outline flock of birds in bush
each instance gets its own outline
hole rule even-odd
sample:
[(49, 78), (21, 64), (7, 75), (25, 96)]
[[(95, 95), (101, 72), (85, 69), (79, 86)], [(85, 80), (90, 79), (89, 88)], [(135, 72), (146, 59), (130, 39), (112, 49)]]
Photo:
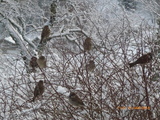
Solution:
[[(33, 56), (30, 61), (30, 66), (34, 72), (35, 70), (35, 68), (40, 67), (38, 68), (42, 69), (47, 67), (46, 62), (46, 58), (43, 56), (39, 56), (38, 60), (37, 57)], [(129, 63), (129, 66), (132, 67), (138, 64), (144, 64), (149, 63), (152, 59), (152, 53), (148, 53), (146, 54), (145, 54), (140, 57), (135, 61), (131, 63)], [(36, 86), (34, 90), (34, 96), (32, 100), (33, 102), (41, 96), (44, 92), (45, 86), (44, 88), (44, 83), (41, 79)], [(70, 91), (70, 95), (68, 97), (70, 103), (75, 106), (83, 107), (84, 105), (83, 101), (75, 94), (77, 93), (71, 92)], [(48, 38), (50, 34), (50, 30), (47, 24), (45, 27), (44, 25), (41, 35), (41, 39), (40, 44), (46, 43), (47, 42), (47, 38)], [(84, 42), (83, 44), (84, 52), (90, 51), (92, 48), (92, 41), (90, 37), (87, 37)], [(90, 60), (86, 66), (87, 71), (93, 71), (96, 67), (94, 60)]]

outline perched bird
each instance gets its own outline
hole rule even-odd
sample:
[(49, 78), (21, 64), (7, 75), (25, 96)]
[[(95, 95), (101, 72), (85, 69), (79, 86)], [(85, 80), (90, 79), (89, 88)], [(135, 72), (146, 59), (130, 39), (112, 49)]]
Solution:
[(142, 56), (135, 61), (136, 62), (129, 63), (129, 66), (132, 67), (137, 64), (145, 64), (151, 61), (152, 59), (152, 53), (148, 53), (143, 55)]
[(41, 39), (40, 44), (45, 43), (47, 42), (47, 38), (48, 38), (50, 34), (50, 30), (48, 25), (46, 25), (45, 27), (44, 25), (41, 35)]
[(37, 58), (33, 56), (30, 61), (30, 68), (31, 66), (34, 72), (35, 70), (35, 68), (38, 67), (37, 60)]
[(87, 65), (86, 64), (86, 69), (89, 71), (93, 71), (95, 68), (96, 67), (94, 61), (92, 60), (91, 59)]
[(71, 92), (69, 96), (69, 101), (72, 105), (81, 107), (85, 105), (84, 104), (82, 100), (73, 92)]
[(46, 66), (46, 60), (44, 56), (40, 56), (37, 60), (37, 63), (40, 68), (45, 68)]
[(86, 38), (83, 44), (84, 50), (84, 51), (88, 51), (91, 50), (92, 46), (92, 43), (91, 38), (87, 37), (89, 38)]
[(42, 95), (44, 92), (44, 88), (43, 81), (41, 79), (36, 86), (34, 90), (34, 94), (33, 101), (34, 103), (35, 99)]

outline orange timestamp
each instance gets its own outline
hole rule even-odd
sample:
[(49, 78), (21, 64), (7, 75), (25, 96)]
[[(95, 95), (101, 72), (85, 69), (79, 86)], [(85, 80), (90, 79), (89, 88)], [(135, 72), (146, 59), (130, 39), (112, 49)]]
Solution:
[(150, 110), (150, 107), (146, 106), (138, 107), (140, 106), (137, 107), (117, 107), (117, 109), (126, 110), (124, 109), (133, 110), (135, 109), (136, 110), (147, 110), (145, 109)]

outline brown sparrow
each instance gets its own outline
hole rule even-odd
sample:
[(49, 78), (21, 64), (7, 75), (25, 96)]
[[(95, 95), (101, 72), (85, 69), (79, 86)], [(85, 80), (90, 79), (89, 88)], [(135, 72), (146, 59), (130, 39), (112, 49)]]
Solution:
[(129, 66), (132, 67), (137, 64), (145, 64), (151, 61), (152, 59), (152, 53), (148, 53), (143, 55), (142, 56), (135, 61), (136, 62), (129, 63)]
[(41, 79), (36, 86), (34, 90), (34, 94), (33, 101), (34, 102), (36, 98), (38, 98), (40, 95), (41, 97), (44, 92), (44, 88), (43, 81)]
[(96, 67), (94, 61), (92, 60), (91, 59), (87, 65), (86, 64), (86, 69), (89, 71), (93, 71), (95, 68)]
[(88, 51), (91, 50), (92, 46), (91, 38), (87, 37), (89, 38), (86, 38), (83, 44), (84, 50), (84, 51)]
[(85, 105), (84, 104), (82, 100), (73, 92), (71, 92), (69, 96), (69, 101), (72, 105), (81, 107)]
[(31, 66), (34, 72), (35, 70), (35, 68), (38, 67), (37, 60), (37, 58), (33, 56), (30, 61), (30, 68)]
[(40, 68), (45, 68), (46, 66), (46, 60), (44, 56), (40, 56), (37, 60), (37, 63)]
[(40, 44), (45, 43), (47, 42), (47, 38), (48, 38), (50, 34), (50, 30), (48, 25), (46, 25), (45, 27), (44, 25), (41, 35), (41, 39)]

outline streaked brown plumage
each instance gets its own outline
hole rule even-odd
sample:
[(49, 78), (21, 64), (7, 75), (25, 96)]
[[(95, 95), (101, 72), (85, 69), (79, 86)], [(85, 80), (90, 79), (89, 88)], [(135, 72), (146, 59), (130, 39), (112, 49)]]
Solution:
[(36, 86), (34, 90), (34, 94), (33, 101), (34, 102), (36, 98), (38, 98), (40, 95), (41, 97), (44, 92), (44, 88), (43, 81), (41, 79)]
[(152, 53), (148, 53), (143, 55), (142, 56), (135, 61), (136, 62), (129, 63), (129, 66), (132, 67), (137, 64), (144, 64), (149, 63), (152, 59)]
[(95, 68), (96, 67), (94, 61), (92, 60), (91, 59), (87, 65), (86, 64), (86, 69), (89, 71), (93, 71)]
[(37, 59), (37, 58), (33, 56), (30, 61), (30, 68), (31, 66), (34, 71), (37, 66), (38, 68)]
[(84, 104), (82, 100), (73, 92), (71, 92), (69, 96), (69, 101), (72, 105), (81, 107), (85, 105)]
[(86, 38), (83, 44), (84, 50), (84, 51), (88, 51), (91, 50), (92, 46), (92, 43), (91, 38), (87, 37), (89, 38)]
[(37, 60), (37, 63), (40, 68), (45, 68), (46, 66), (46, 60), (44, 56), (40, 56)]
[(45, 43), (47, 42), (47, 38), (48, 38), (50, 34), (50, 30), (48, 25), (46, 25), (45, 27), (44, 25), (41, 35), (41, 39), (40, 44)]

